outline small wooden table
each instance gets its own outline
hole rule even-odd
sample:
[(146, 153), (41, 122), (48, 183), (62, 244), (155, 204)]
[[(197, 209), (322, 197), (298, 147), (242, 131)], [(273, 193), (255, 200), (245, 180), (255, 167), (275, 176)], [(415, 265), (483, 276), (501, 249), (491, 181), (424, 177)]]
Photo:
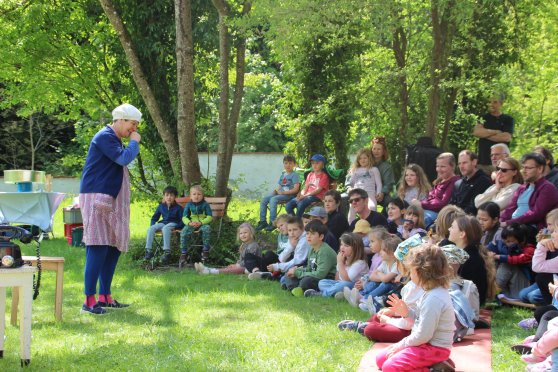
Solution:
[(3, 357), (5, 325), (6, 291), (6, 287), (12, 287), (19, 290), (20, 294), (19, 302), (21, 314), (20, 327), (20, 348), (21, 362), (22, 366), (30, 363), (31, 328), (32, 322), (33, 284), (33, 275), (37, 269), (30, 266), (23, 266), (19, 268), (10, 268), (0, 269), (0, 357)]
[[(49, 271), (56, 271), (55, 308), (54, 312), (56, 320), (61, 321), (62, 317), (63, 289), (64, 264), (65, 260), (64, 257), (41, 257), (41, 264), (42, 270)], [(15, 287), (12, 293), (12, 301), (11, 324), (16, 327), (17, 321), (17, 315), (19, 292)], [(23, 256), (22, 258), (24, 262), (30, 262), (33, 266), (37, 265), (37, 256)]]

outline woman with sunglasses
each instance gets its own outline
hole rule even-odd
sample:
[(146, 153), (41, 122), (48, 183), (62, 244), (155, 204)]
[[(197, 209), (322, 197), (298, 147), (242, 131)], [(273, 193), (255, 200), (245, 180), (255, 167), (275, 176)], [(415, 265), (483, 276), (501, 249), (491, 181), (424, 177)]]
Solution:
[(481, 205), (487, 202), (494, 202), (500, 207), (501, 211), (509, 205), (516, 190), (523, 182), (523, 178), (521, 174), (519, 162), (513, 158), (509, 157), (499, 161), (498, 165), (496, 167), (496, 176), (494, 181), (494, 185), (491, 186), (482, 194), (477, 195), (475, 199), (475, 205), (477, 208)]

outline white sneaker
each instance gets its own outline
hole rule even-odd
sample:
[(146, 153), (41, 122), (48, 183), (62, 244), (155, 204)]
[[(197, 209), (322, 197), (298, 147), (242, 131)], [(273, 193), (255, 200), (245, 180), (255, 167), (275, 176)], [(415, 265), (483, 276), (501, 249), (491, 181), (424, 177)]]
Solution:
[(199, 262), (198, 262), (196, 267), (196, 271), (198, 271), (198, 273), (202, 273), (206, 268), (203, 263)]
[(352, 306), (357, 307), (359, 306), (359, 300), (360, 300), (362, 296), (360, 294), (358, 289), (357, 288), (353, 288), (350, 293), (350, 297), (349, 302)]
[(359, 309), (361, 309), (362, 311), (369, 312), (368, 307), (366, 303), (363, 302), (358, 304)]
[(373, 300), (372, 296), (370, 296), (366, 299), (365, 303), (367, 307), (367, 309), (370, 313), (371, 317), (372, 316), (376, 314), (376, 309)]
[(248, 279), (251, 280), (260, 280), (262, 277), (262, 272), (259, 271), (248, 274)]
[(339, 301), (341, 301), (345, 299), (344, 294), (344, 292), (337, 292), (336, 294), (335, 292), (334, 298)]
[(197, 263), (194, 263), (194, 267), (196, 272), (199, 272), (199, 267), (198, 269), (199, 263), (195, 262)]
[(350, 302), (351, 289), (348, 287), (344, 287), (343, 290), (343, 294), (346, 301)]

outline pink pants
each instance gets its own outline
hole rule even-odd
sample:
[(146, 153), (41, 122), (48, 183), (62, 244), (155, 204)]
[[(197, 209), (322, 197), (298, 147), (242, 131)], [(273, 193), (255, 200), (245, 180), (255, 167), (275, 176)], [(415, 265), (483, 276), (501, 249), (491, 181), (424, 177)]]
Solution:
[(376, 357), (376, 363), (383, 372), (420, 371), (428, 372), (430, 366), (449, 359), (451, 350), (447, 348), (438, 347), (427, 344), (423, 344), (419, 346), (408, 347), (400, 351), (388, 359), (386, 355), (388, 348), (381, 351), (379, 353)]

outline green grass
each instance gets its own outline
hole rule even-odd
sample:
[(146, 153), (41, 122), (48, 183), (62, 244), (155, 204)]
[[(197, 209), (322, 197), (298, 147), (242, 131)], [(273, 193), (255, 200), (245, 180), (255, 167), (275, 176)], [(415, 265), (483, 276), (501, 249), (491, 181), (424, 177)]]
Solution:
[[(268, 370), (355, 371), (361, 356), (370, 348), (370, 341), (355, 333), (337, 331), (336, 323), (343, 319), (366, 319), (366, 313), (333, 299), (313, 298), (295, 298), (271, 282), (250, 282), (243, 276), (201, 276), (188, 269), (183, 271), (153, 272), (144, 271), (129, 255), (124, 255), (119, 264), (113, 285), (113, 294), (119, 300), (133, 304), (129, 309), (112, 311), (102, 318), (78, 314), (83, 298), (82, 274), (84, 259), (84, 249), (68, 246), (63, 238), (63, 225), (59, 212), (55, 220), (55, 239), (42, 242), (42, 254), (46, 256), (64, 256), (66, 260), (64, 287), (63, 322), (55, 322), (53, 313), (55, 276), (53, 272), (44, 272), (40, 296), (34, 303), (30, 370), (173, 370)], [(530, 334), (515, 326), (519, 320), (530, 315), (529, 311), (509, 308), (498, 308), (493, 314), (493, 370), (498, 371), (523, 370), (525, 364), (508, 348)], [(4, 359), (0, 360), (0, 371), (19, 370), (19, 330), (9, 325), (7, 316), (7, 323)], [(134, 203), (132, 210), (131, 231), (136, 245), (142, 245), (153, 206), (149, 203)], [(235, 201), (232, 205), (237, 218), (244, 220), (251, 209), (254, 217), (258, 204)], [(26, 246), (23, 253), (32, 254), (32, 246)]]

